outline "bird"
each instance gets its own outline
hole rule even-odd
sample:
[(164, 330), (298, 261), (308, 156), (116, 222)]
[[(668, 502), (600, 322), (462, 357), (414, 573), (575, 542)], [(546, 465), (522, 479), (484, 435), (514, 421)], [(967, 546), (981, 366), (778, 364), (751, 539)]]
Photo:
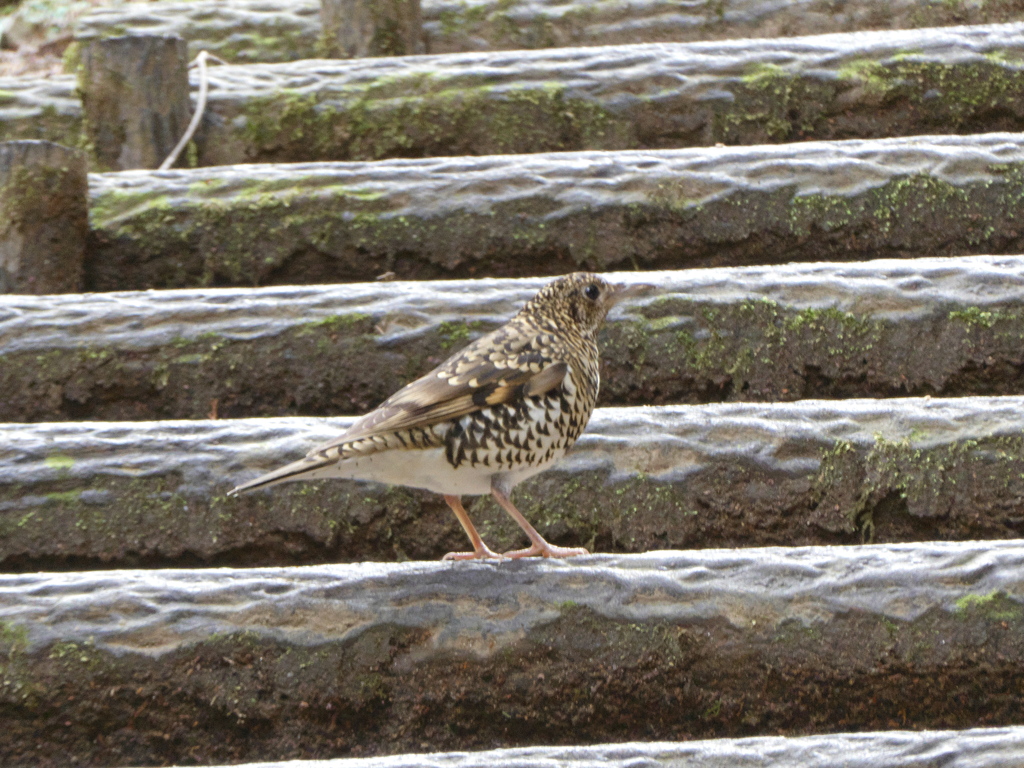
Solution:
[[(442, 495), (468, 537), (473, 550), (447, 553), (443, 560), (501, 560), (527, 557), (562, 558), (590, 554), (586, 549), (556, 546), (547, 542), (510, 501), (514, 486), (554, 465), (574, 444), (586, 427), (597, 400), (600, 380), (597, 335), (609, 310), (622, 299), (644, 293), (653, 286), (642, 284), (612, 284), (594, 273), (578, 272), (559, 277), (546, 285), (502, 326), (465, 347), (358, 419), (338, 438), (312, 449), (305, 457), (231, 489), (229, 496), (290, 481), (341, 478), (373, 481), (425, 489)], [(521, 528), (531, 543), (525, 548), (498, 554), (484, 543), (463, 506), (461, 496), (490, 494)]]

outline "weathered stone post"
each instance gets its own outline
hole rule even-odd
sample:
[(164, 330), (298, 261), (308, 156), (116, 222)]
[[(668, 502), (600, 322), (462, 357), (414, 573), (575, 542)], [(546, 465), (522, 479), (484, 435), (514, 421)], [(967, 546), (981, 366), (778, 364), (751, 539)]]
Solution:
[(323, 29), (323, 47), (326, 55), (343, 58), (404, 55), (423, 53), (421, 7), (420, 0), (321, 0), (321, 17)]
[(188, 125), (191, 111), (186, 42), (177, 36), (130, 35), (103, 39), (95, 38), (84, 40), (79, 81), (86, 121), (86, 131), (98, 165), (103, 169), (122, 170), (157, 167), (174, 147)]
[(47, 141), (26, 140), (0, 143), (0, 293), (24, 293), (35, 294), (75, 292), (82, 290), (83, 264), (88, 227), (87, 214), (87, 174), (84, 153)]

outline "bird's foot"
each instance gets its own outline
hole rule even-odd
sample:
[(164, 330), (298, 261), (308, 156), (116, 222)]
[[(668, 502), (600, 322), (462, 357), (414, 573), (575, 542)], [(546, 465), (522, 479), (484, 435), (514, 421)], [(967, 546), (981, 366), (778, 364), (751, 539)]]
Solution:
[(561, 547), (549, 544), (545, 541), (543, 545), (535, 544), (528, 548), (504, 553), (504, 557), (510, 559), (515, 559), (538, 556), (546, 558), (565, 558), (591, 554), (588, 550), (582, 547), (576, 548)]
[(492, 559), (501, 561), (507, 559), (505, 555), (495, 552), (485, 545), (481, 544), (479, 549), (469, 552), (448, 552), (442, 559), (442, 561), (454, 561), (479, 559), (483, 560), (488, 559)]

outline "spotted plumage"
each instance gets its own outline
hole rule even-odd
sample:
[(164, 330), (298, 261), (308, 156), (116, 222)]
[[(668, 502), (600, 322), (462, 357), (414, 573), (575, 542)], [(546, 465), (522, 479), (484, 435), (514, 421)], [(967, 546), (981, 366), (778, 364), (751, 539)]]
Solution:
[[(598, 397), (599, 363), (596, 335), (609, 309), (619, 300), (648, 286), (612, 285), (592, 273), (575, 273), (549, 283), (502, 327), (470, 344), (426, 375), (403, 388), (353, 424), (341, 437), (311, 451), (305, 458), (233, 489), (232, 494), (298, 479), (353, 478), (424, 488), (444, 495), (473, 544), (473, 552), (448, 554), (447, 559), (519, 557), (534, 555), (562, 557), (586, 552), (549, 545), (513, 506), (508, 496), (515, 485), (551, 466), (569, 450), (585, 428)], [(532, 542), (529, 548), (498, 556), (484, 545), (461, 504), (460, 495), (491, 493), (523, 529)]]

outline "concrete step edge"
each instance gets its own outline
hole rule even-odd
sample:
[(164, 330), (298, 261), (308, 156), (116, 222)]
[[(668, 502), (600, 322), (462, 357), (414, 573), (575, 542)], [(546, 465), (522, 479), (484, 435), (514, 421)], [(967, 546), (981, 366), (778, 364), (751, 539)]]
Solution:
[[(525, 516), (554, 541), (602, 551), (635, 552), (666, 548), (839, 543), (1016, 538), (1024, 529), (1024, 397), (818, 401), (789, 403), (599, 409), (575, 449), (554, 468), (522, 484), (512, 496)], [(141, 565), (259, 565), (338, 561), (432, 559), (465, 546), (463, 534), (441, 498), (423, 491), (348, 481), (293, 483), (233, 498), (223, 496), (233, 485), (303, 456), (310, 448), (340, 434), (349, 419), (280, 418), (247, 420), (0, 425), (0, 559), (7, 571)], [(487, 498), (467, 499), (469, 513), (492, 548), (520, 547), (519, 529)]]

